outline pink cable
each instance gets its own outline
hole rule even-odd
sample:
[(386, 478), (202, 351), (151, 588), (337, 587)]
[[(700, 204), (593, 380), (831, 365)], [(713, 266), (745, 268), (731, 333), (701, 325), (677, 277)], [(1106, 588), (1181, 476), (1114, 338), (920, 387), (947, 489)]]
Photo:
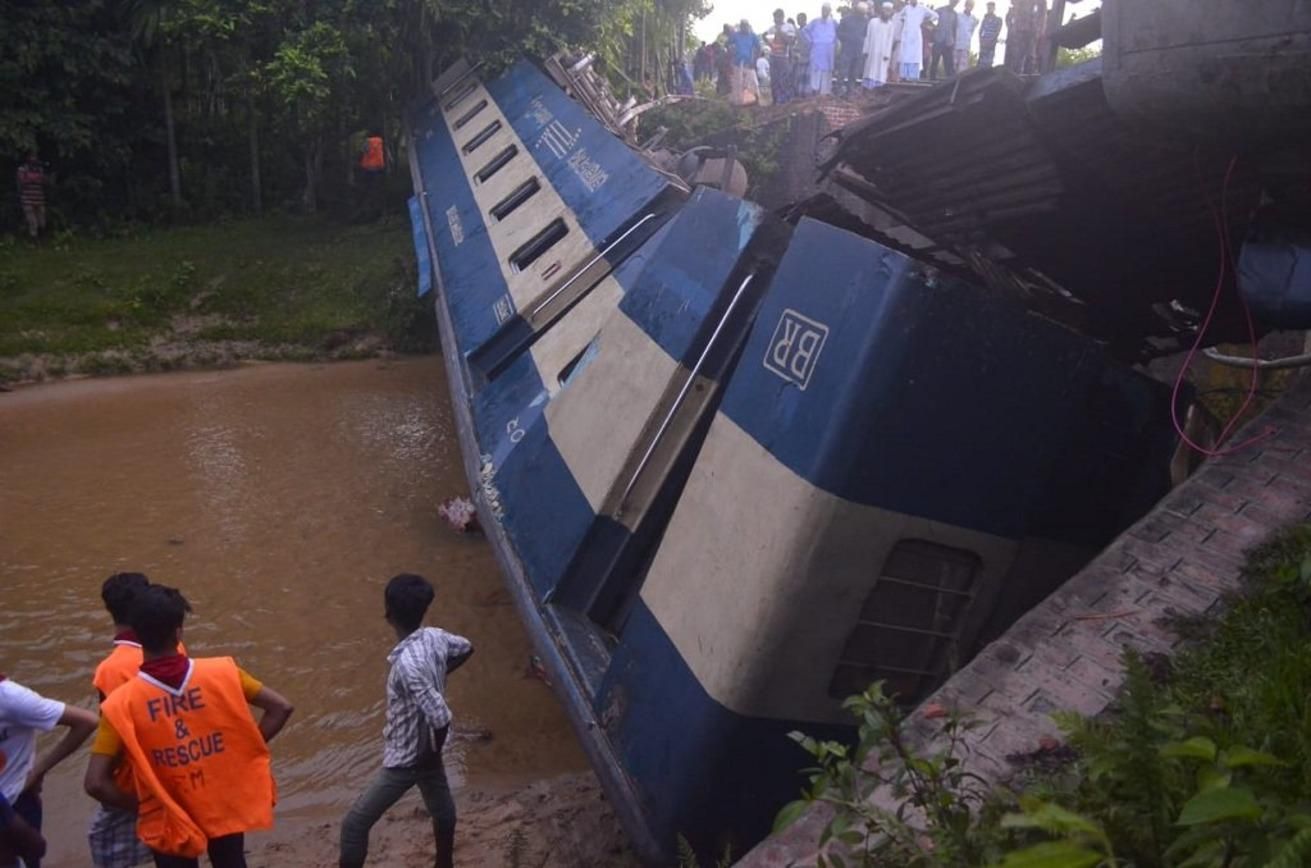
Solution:
[[(1185, 432), (1178, 415), (1178, 397), (1195, 355), (1201, 347), (1212, 322), (1222, 296), (1225, 278), (1232, 258), (1227, 230), (1227, 192), (1232, 174), (1237, 164), (1237, 155), (1230, 160), (1224, 179), (1221, 196), (1222, 202), (1221, 211), (1217, 212), (1207, 199), (1216, 224), (1219, 241), (1220, 257), (1217, 281), (1211, 304), (1175, 382), (1171, 398), (1171, 417), (1174, 428), (1181, 440), (1193, 450), (1208, 457), (1217, 457), (1231, 454), (1272, 436), (1276, 430), (1271, 428), (1240, 443), (1223, 449), (1209, 449), (1192, 441)], [(1254, 399), (1259, 387), (1259, 368), (1253, 367), (1252, 378), (1245, 401), (1224, 427), (1216, 442), (1217, 446), (1223, 444)], [(1257, 342), (1253, 318), (1245, 301), (1239, 294), (1239, 300), (1245, 315), (1253, 358), (1257, 357)]]

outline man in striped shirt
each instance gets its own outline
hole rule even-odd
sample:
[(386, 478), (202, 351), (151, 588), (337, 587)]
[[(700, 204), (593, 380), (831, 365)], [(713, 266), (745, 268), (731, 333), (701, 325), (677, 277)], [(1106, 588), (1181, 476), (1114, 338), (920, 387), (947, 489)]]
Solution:
[(463, 637), (432, 627), (421, 626), (435, 593), (428, 580), (413, 574), (400, 574), (390, 580), (384, 592), (385, 616), (400, 640), (387, 657), (391, 666), (386, 685), (387, 700), (382, 770), (371, 786), (361, 795), (343, 820), (340, 839), (340, 868), (361, 868), (366, 863), (369, 831), (382, 815), (412, 787), (418, 786), (433, 821), (437, 868), (452, 867), (456, 815), (441, 756), (452, 716), (445, 698), (446, 675), (465, 663), (474, 651), (471, 643)]
[(17, 186), (20, 200), (31, 238), (35, 240), (46, 225), (45, 185), (47, 181), (44, 167), (36, 153), (32, 151), (24, 163), (17, 169)]

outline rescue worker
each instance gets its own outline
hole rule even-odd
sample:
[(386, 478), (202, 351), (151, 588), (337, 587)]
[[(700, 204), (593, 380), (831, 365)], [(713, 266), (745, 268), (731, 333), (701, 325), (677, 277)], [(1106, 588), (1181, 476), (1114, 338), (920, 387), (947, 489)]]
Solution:
[[(136, 676), (112, 692), (102, 704), (102, 717), (85, 778), (86, 792), (104, 804), (138, 812), (137, 834), (153, 852), (156, 868), (198, 868), (198, 855), (207, 851), (212, 868), (245, 868), (244, 832), (272, 826), (275, 792), (267, 744), (284, 726), (294, 710), (287, 700), (240, 669), (232, 658), (189, 658), (178, 649), (189, 604), (178, 590), (154, 584), (136, 594), (128, 619), (142, 647), (143, 661)], [(124, 792), (115, 784), (114, 769), (120, 758), (131, 767), (134, 792)], [(250, 704), (264, 711), (257, 725), (250, 712)]]
[[(140, 573), (124, 572), (111, 575), (102, 585), (101, 597), (113, 623), (112, 650), (95, 669), (93, 681), (101, 702), (116, 689), (136, 677), (143, 661), (142, 648), (135, 632), (129, 625), (129, 613), (137, 595), (151, 585), (148, 578)], [(137, 814), (100, 804), (88, 834), (92, 863), (99, 868), (129, 868), (151, 861), (151, 852), (136, 835)], [(130, 768), (126, 762), (120, 762), (115, 770), (115, 781), (119, 788), (127, 792), (134, 791)], [(181, 653), (186, 654), (185, 648), (179, 646)]]
[(358, 165), (364, 182), (364, 200), (361, 219), (375, 220), (381, 217), (384, 211), (384, 183), (386, 159), (383, 137), (372, 129), (365, 138)]
[(359, 161), (359, 165), (362, 171), (367, 174), (374, 174), (383, 172), (386, 164), (383, 138), (373, 130), (365, 139), (361, 155)]

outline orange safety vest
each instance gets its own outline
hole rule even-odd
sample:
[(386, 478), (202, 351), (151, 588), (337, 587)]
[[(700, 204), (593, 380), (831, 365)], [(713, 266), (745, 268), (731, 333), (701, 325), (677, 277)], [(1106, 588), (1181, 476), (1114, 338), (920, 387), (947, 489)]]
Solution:
[(367, 171), (381, 171), (385, 164), (385, 155), (382, 136), (370, 136), (365, 139), (365, 149), (360, 159), (360, 167)]
[(275, 795), (269, 751), (249, 709), (235, 660), (226, 657), (190, 659), (190, 670), (180, 689), (173, 689), (143, 673), (111, 693), (102, 705), (102, 712), (119, 736), (132, 771), (138, 800), (138, 837), (155, 852), (191, 858), (204, 852), (210, 839), (272, 826)]
[[(139, 643), (125, 640), (116, 640), (112, 651), (96, 668), (93, 678), (93, 684), (100, 693), (107, 697), (117, 688), (130, 681), (137, 675), (143, 660), (143, 652)], [(186, 655), (186, 648), (182, 643), (178, 643), (178, 653)]]

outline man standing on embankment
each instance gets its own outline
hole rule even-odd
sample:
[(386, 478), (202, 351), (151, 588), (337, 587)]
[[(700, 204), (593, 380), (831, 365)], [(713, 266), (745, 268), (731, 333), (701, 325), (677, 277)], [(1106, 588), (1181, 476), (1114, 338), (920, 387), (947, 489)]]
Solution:
[(445, 700), (446, 676), (464, 664), (474, 651), (468, 639), (422, 623), (435, 595), (432, 585), (420, 575), (402, 574), (393, 577), (384, 590), (384, 616), (399, 640), (387, 658), (391, 666), (386, 685), (386, 720), (383, 732), (383, 768), (368, 789), (357, 800), (342, 822), (340, 841), (340, 868), (361, 868), (366, 863), (370, 830), (392, 805), (417, 785), (433, 822), (437, 868), (452, 868), (456, 813), (445, 772), (442, 755), (453, 713)]
[[(86, 792), (104, 804), (138, 814), (137, 835), (153, 851), (156, 868), (198, 868), (200, 854), (207, 852), (212, 868), (245, 868), (244, 833), (272, 826), (275, 791), (267, 744), (284, 726), (294, 710), (288, 701), (240, 669), (232, 658), (189, 658), (178, 650), (188, 603), (178, 590), (154, 584), (137, 594), (128, 617), (142, 647), (143, 661), (136, 677), (114, 690), (102, 704), (102, 717), (86, 775)], [(135, 792), (125, 792), (118, 787), (113, 773), (120, 760), (130, 765)], [(249, 709), (252, 705), (264, 711), (257, 725)]]

